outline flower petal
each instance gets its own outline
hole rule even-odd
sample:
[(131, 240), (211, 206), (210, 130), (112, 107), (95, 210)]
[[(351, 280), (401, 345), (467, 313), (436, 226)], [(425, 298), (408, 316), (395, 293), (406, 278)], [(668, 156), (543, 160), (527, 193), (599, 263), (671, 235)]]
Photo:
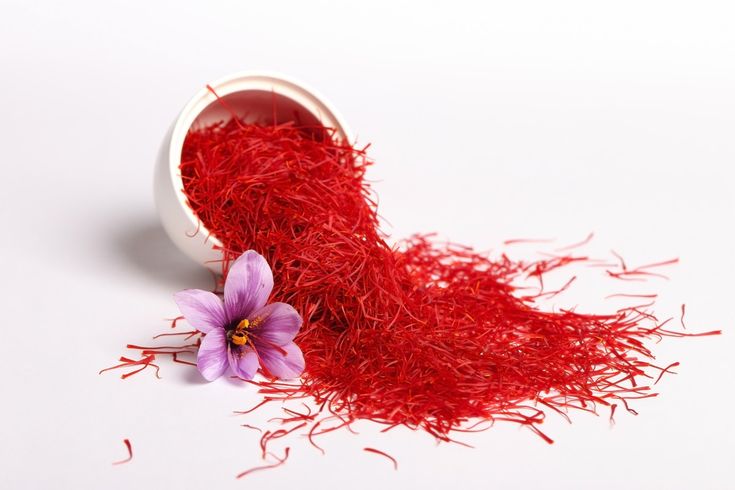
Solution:
[(204, 378), (209, 381), (213, 381), (223, 375), (227, 368), (227, 342), (225, 330), (221, 328), (215, 328), (205, 335), (201, 342), (197, 355), (197, 367)]
[(251, 380), (256, 374), (258, 367), (258, 358), (254, 350), (250, 346), (245, 346), (238, 350), (231, 347), (227, 349), (227, 357), (230, 368), (235, 375), (246, 380)]
[(302, 318), (293, 307), (285, 303), (276, 302), (268, 305), (251, 314), (252, 319), (251, 322), (256, 322), (257, 326), (253, 330), (253, 336), (268, 343), (280, 346), (285, 345), (292, 341), (298, 332), (302, 324)]
[(265, 345), (257, 345), (258, 353), (261, 363), (269, 373), (276, 377), (283, 379), (296, 378), (303, 372), (305, 365), (304, 357), (299, 347), (295, 343), (291, 342), (283, 346), (276, 348)]
[(256, 310), (264, 306), (273, 288), (273, 277), (272, 272), (265, 258), (254, 251), (250, 250), (240, 256), (230, 267), (225, 283), (224, 292), (225, 311), (230, 322), (238, 321), (247, 317)]
[(203, 333), (207, 333), (215, 328), (224, 328), (226, 321), (225, 313), (222, 302), (214, 293), (197, 289), (189, 289), (178, 292), (174, 295), (174, 299), (182, 314), (190, 325)]

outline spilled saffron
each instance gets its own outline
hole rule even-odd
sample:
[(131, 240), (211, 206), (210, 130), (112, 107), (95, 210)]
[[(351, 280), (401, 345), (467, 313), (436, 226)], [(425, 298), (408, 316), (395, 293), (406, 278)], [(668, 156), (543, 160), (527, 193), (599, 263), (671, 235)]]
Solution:
[(129, 440), (130, 439), (124, 439), (123, 442), (126, 447), (128, 453), (128, 457), (122, 460), (111, 463), (114, 465), (118, 465), (127, 463), (131, 461), (133, 457), (132, 446)]
[(395, 470), (398, 470), (398, 463), (396, 459), (388, 454), (382, 451), (373, 448), (367, 447), (363, 448), (364, 451), (380, 455), (384, 457), (389, 459), (393, 464)]
[[(620, 293), (608, 296), (641, 301), (605, 314), (580, 313), (574, 309), (543, 310), (537, 303), (568, 291), (576, 276), (554, 291), (545, 291), (544, 278), (552, 272), (574, 265), (604, 268), (609, 277), (629, 282), (666, 277), (651, 270), (676, 263), (676, 259), (630, 269), (617, 253), (614, 264), (574, 253), (592, 239), (593, 235), (532, 262), (514, 261), (504, 254), (494, 259), (463, 245), (439, 243), (432, 235), (416, 235), (393, 246), (380, 228), (375, 196), (364, 176), (371, 162), (363, 149), (335, 140), (329, 129), (280, 124), (263, 126), (236, 119), (191, 129), (185, 141), (180, 169), (189, 205), (207, 229), (222, 242), (222, 274), (226, 276), (230, 262), (251, 248), (266, 257), (276, 278), (272, 299), (292, 304), (305, 320), (296, 341), (305, 355), (306, 369), (300, 381), (249, 381), (265, 397), (255, 407), (235, 413), (245, 415), (266, 404), (311, 399), (319, 410), (302, 412), (283, 406), (285, 416), (270, 420), (283, 428), (261, 431), (260, 454), (265, 460), (269, 443), (299, 432), (318, 450), (317, 438), (361, 419), (386, 424), (386, 431), (400, 425), (425, 431), (442, 441), (464, 444), (449, 437), (452, 432), (478, 432), (499, 421), (519, 423), (550, 444), (554, 441), (539, 428), (549, 412), (557, 413), (568, 420), (571, 410), (597, 413), (598, 407), (609, 407), (611, 424), (618, 402), (635, 415), (627, 401), (657, 396), (649, 388), (678, 363), (658, 368), (646, 343), (668, 337), (716, 335), (719, 331), (692, 334), (671, 330), (650, 310), (657, 295)], [(190, 355), (196, 352), (199, 333), (190, 331), (165, 336), (185, 336), (181, 346), (127, 346), (142, 351), (143, 359), (113, 366), (147, 368), (158, 355)], [(287, 447), (283, 459), (239, 473), (238, 478), (260, 470), (280, 466), (289, 457)], [(504, 244), (549, 243), (544, 239), (512, 239)], [(391, 459), (397, 469), (396, 460), (380, 450), (363, 448)], [(526, 282), (531, 279), (535, 288), (529, 292)]]
[(280, 466), (285, 463), (289, 456), (290, 448), (286, 446), (284, 456), (282, 459), (272, 455), (276, 460), (276, 463), (254, 467), (244, 471), (237, 475), (236, 478), (240, 479), (252, 473), (259, 471), (275, 468)]

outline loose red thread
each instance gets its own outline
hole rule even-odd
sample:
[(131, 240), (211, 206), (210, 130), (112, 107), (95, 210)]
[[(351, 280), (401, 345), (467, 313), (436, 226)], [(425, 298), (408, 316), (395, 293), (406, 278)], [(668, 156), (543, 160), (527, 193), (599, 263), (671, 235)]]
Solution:
[(686, 326), (684, 322), (685, 312), (686, 314), (686, 305), (682, 303), (681, 308), (680, 323), (683, 329), (686, 329)]
[(365, 450), (363, 451), (374, 453), (380, 455), (389, 459), (393, 464), (395, 470), (398, 470), (398, 463), (396, 459), (388, 454), (382, 451), (373, 448), (367, 447), (366, 447), (362, 449)]
[(654, 383), (654, 385), (658, 383), (664, 375), (668, 373), (675, 374), (677, 374), (672, 371), (669, 370), (674, 367), (681, 365), (680, 364), (679, 362), (673, 362), (673, 363), (666, 367), (662, 369), (659, 375)]
[(517, 238), (515, 239), (510, 239), (503, 241), (503, 245), (525, 244), (536, 243), (550, 243), (554, 241), (553, 239), (544, 239), (522, 238)]
[(615, 293), (617, 294), (612, 294), (605, 297), (605, 299), (618, 298), (644, 298), (653, 299), (657, 298), (658, 294), (633, 294), (619, 293)]
[(276, 463), (254, 467), (242, 472), (235, 477), (239, 479), (244, 477), (254, 472), (278, 467), (285, 463), (289, 456), (290, 448), (286, 446), (285, 451), (284, 458), (279, 458), (271, 453), (270, 454), (275, 460), (276, 458)]
[(111, 463), (114, 465), (118, 465), (127, 463), (131, 461), (133, 457), (132, 446), (129, 440), (130, 439), (124, 439), (123, 442), (126, 447), (128, 453), (128, 457), (122, 460)]
[[(483, 431), (500, 421), (521, 424), (550, 444), (554, 441), (539, 429), (549, 410), (569, 420), (570, 410), (598, 413), (598, 407), (610, 407), (611, 422), (618, 402), (634, 415), (627, 401), (657, 396), (650, 391), (654, 371), (668, 372), (651, 364), (654, 356), (645, 343), (668, 337), (715, 335), (718, 331), (690, 334), (665, 328), (670, 319), (661, 320), (650, 310), (656, 295), (613, 295), (651, 301), (604, 314), (580, 313), (573, 308), (543, 311), (536, 302), (568, 290), (574, 277), (556, 291), (544, 291), (544, 276), (575, 264), (604, 268), (612, 279), (643, 281), (664, 276), (650, 270), (674, 263), (676, 259), (630, 269), (617, 253), (618, 265), (567, 252), (585, 245), (593, 235), (532, 262), (515, 261), (504, 255), (492, 259), (456, 243), (439, 244), (432, 235), (417, 235), (392, 246), (380, 228), (376, 198), (364, 176), (371, 163), (363, 149), (335, 140), (333, 130), (285, 123), (264, 126), (234, 119), (190, 130), (183, 147), (180, 171), (189, 205), (209, 231), (222, 242), (222, 272), (225, 277), (231, 261), (250, 248), (265, 256), (274, 271), (275, 286), (271, 300), (288, 302), (300, 312), (305, 322), (296, 340), (307, 359), (301, 382), (250, 381), (265, 398), (251, 409), (236, 413), (247, 414), (266, 404), (311, 399), (318, 410), (301, 412), (283, 406), (284, 416), (270, 421), (284, 427), (261, 432), (260, 456), (272, 455), (267, 446), (301, 430), (310, 444), (324, 453), (316, 439), (337, 429), (352, 430), (351, 424), (360, 418), (386, 424), (386, 431), (400, 425), (424, 430), (441, 441), (458, 443), (449, 433)], [(148, 367), (155, 356), (194, 353), (199, 342), (177, 346), (128, 346), (141, 351), (143, 359), (112, 367)], [(273, 464), (252, 468), (237, 476), (282, 465), (288, 457), (289, 449)], [(539, 283), (534, 295), (522, 295), (529, 280)], [(513, 239), (504, 244), (544, 242), (548, 240)], [(364, 448), (392, 459), (382, 451)]]
[(154, 363), (155, 355), (151, 354), (144, 354), (142, 358), (137, 360), (128, 358), (123, 356), (119, 358), (120, 364), (100, 370), (99, 374), (110, 370), (133, 367), (136, 368), (132, 371), (127, 372), (121, 375), (121, 379), (125, 379), (144, 370), (148, 367), (154, 367), (156, 377), (159, 378), (160, 366)]
[(645, 277), (656, 277), (664, 279), (668, 279), (668, 277), (662, 274), (649, 271), (648, 269), (657, 268), (672, 265), (678, 263), (678, 258), (640, 266), (634, 269), (629, 269), (621, 256), (614, 252), (612, 252), (620, 261), (621, 271), (616, 271), (608, 270), (606, 271), (609, 276), (614, 278), (629, 281), (643, 281)]
[(557, 252), (570, 250), (578, 248), (583, 246), (587, 244), (593, 239), (594, 235), (594, 233), (589, 233), (587, 237), (583, 240), (579, 242), (563, 247), (559, 248), (556, 249)]

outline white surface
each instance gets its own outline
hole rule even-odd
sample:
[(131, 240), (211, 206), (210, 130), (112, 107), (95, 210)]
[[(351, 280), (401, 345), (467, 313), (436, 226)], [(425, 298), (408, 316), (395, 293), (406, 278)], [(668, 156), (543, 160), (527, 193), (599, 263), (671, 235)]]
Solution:
[[(3, 338), (0, 467), (0, 488), (110, 488), (732, 488), (733, 420), (733, 307), (735, 192), (735, 35), (731, 2), (497, 2), (484, 6), (395, 5), (297, 2), (267, 6), (270, 2), (3, 2), (0, 17), (0, 133), (3, 176), (0, 194)], [(613, 430), (604, 416), (577, 416), (571, 426), (552, 416), (544, 428), (557, 442), (549, 447), (528, 431), (505, 425), (465, 440), (478, 448), (436, 446), (427, 435), (405, 431), (379, 435), (368, 425), (359, 438), (343, 432), (322, 438), (326, 457), (305, 444), (296, 444), (287, 466), (237, 482), (234, 474), (257, 463), (257, 436), (228, 414), (257, 400), (252, 391), (223, 381), (205, 385), (183, 366), (164, 364), (162, 381), (147, 375), (122, 381), (114, 374), (98, 376), (96, 371), (115, 362), (127, 342), (146, 342), (176, 311), (170, 295), (180, 288), (210, 286), (210, 277), (174, 250), (157, 224), (151, 195), (153, 164), (162, 137), (180, 108), (203, 83), (241, 69), (275, 69), (310, 83), (336, 105), (378, 162), (371, 174), (395, 236), (435, 229), (451, 239), (486, 249), (516, 236), (552, 236), (569, 243), (595, 230), (598, 250), (616, 249), (635, 263), (681, 256), (670, 281), (651, 286), (662, 294), (658, 310), (675, 315), (685, 301), (689, 329), (725, 328), (721, 338), (666, 341), (655, 347), (661, 364), (680, 359), (679, 375), (663, 378), (660, 398), (638, 402), (638, 418), (620, 412)], [(398, 473), (380, 457), (361, 452), (363, 446), (381, 447), (399, 459)], [(132, 439), (136, 456), (130, 464), (114, 467), (110, 463), (124, 456), (123, 437)], [(578, 288), (564, 298), (587, 302), (608, 291)]]

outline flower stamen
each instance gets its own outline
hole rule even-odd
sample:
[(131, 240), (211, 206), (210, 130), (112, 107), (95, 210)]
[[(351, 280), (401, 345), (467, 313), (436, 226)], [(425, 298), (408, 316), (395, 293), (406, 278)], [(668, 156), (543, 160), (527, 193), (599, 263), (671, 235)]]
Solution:
[(248, 340), (248, 337), (246, 333), (241, 331), (236, 331), (234, 332), (233, 332), (230, 339), (233, 344), (238, 346), (242, 346), (246, 344)]
[(239, 322), (235, 329), (230, 336), (230, 340), (234, 345), (241, 346), (245, 345), (248, 341), (248, 336), (246, 330), (250, 327), (250, 323), (248, 319), (244, 319)]

